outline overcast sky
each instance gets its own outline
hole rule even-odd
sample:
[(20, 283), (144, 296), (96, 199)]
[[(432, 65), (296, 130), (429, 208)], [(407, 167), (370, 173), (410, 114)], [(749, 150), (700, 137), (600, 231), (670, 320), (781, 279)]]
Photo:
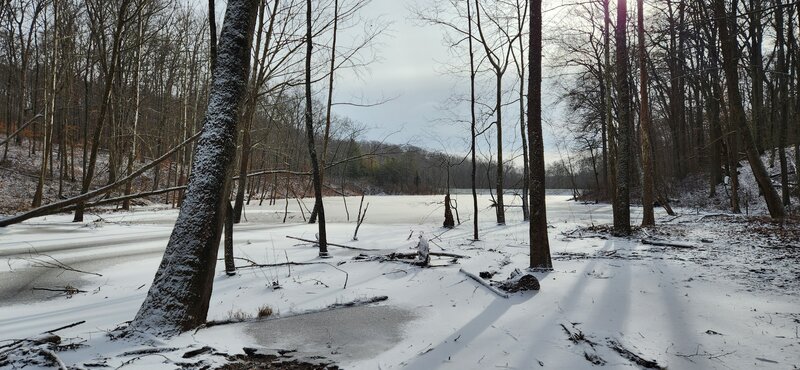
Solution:
[[(452, 102), (455, 96), (469, 96), (469, 79), (467, 71), (461, 74), (447, 73), (447, 65), (465, 65), (469, 61), (462, 56), (454, 55), (444, 43), (443, 28), (423, 24), (414, 16), (411, 9), (428, 6), (438, 0), (372, 0), (361, 12), (362, 24), (372, 24), (377, 27), (388, 25), (388, 29), (379, 37), (374, 49), (379, 59), (355, 73), (344, 70), (336, 73), (334, 102), (371, 103), (390, 98), (394, 99), (375, 107), (358, 107), (338, 105), (333, 108), (335, 114), (348, 117), (368, 128), (362, 137), (369, 140), (385, 140), (397, 144), (411, 144), (432, 150), (443, 150), (455, 155), (465, 155), (469, 148), (469, 104), (465, 103), (459, 105)], [(518, 105), (504, 106), (503, 117), (504, 156), (506, 160), (516, 156), (514, 163), (521, 165), (521, 149)], [(552, 127), (561, 125), (558, 109), (551, 103), (554, 98), (546, 80), (543, 84), (543, 116), (548, 123), (544, 126), (545, 144), (545, 159), (547, 163), (560, 159)], [(479, 155), (486, 157), (492, 152), (496, 152), (496, 133), (493, 127), (479, 141)], [(340, 45), (346, 46), (348, 41), (361, 35), (363, 27), (358, 26), (344, 31), (340, 35)], [(544, 13), (545, 26), (563, 16), (561, 9)], [(479, 84), (485, 93), (492, 93), (494, 81), (488, 74)], [(226, 2), (217, 0), (217, 21), (222, 22)], [(510, 85), (517, 77), (512, 65), (504, 78)], [(563, 0), (544, 1), (544, 9), (556, 8)], [(507, 102), (516, 98), (516, 92), (508, 92), (504, 97)], [(493, 96), (488, 96), (483, 102), (494, 105)], [(325, 87), (321, 82), (315, 90), (322, 91)]]
[[(442, 27), (423, 25), (413, 16), (412, 7), (432, 2), (437, 0), (373, 0), (362, 12), (364, 18), (389, 23), (389, 28), (381, 38), (376, 48), (380, 59), (359, 72), (360, 77), (346, 71), (336, 75), (334, 101), (366, 102), (379, 101), (383, 98), (392, 97), (397, 98), (379, 106), (366, 108), (362, 107), (335, 106), (335, 113), (348, 117), (369, 127), (366, 138), (379, 140), (389, 135), (388, 142), (397, 143), (408, 143), (430, 149), (442, 150), (461, 155), (467, 153), (469, 146), (469, 123), (460, 121), (469, 120), (469, 104), (457, 105), (451, 102), (455, 95), (469, 96), (469, 78), (467, 72), (459, 75), (448, 73), (446, 65), (466, 65), (469, 60), (450, 52), (444, 42)], [(518, 106), (513, 105), (503, 108), (503, 124), (506, 158), (511, 158), (511, 154), (521, 155)], [(559, 156), (550, 127), (545, 127), (545, 149), (547, 162), (558, 160)], [(553, 98), (545, 96), (544, 114), (549, 121), (557, 121), (555, 109), (548, 102)], [(487, 141), (496, 143), (495, 129), (491, 129), (486, 138), (479, 141), (485, 155), (490, 151)], [(516, 72), (511, 65), (504, 79), (510, 83), (516, 79)], [(490, 90), (493, 86), (493, 79), (484, 80), (481, 85)], [(510, 93), (504, 97), (507, 101), (516, 98), (516, 93)], [(549, 21), (556, 12), (545, 18), (545, 22)], [(486, 103), (494, 104), (493, 99), (489, 98)]]

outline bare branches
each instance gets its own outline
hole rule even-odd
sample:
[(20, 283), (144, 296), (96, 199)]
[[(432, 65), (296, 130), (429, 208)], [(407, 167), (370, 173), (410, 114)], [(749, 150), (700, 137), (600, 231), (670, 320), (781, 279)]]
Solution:
[(82, 274), (86, 274), (98, 276), (104, 276), (98, 273), (85, 271), (74, 268), (47, 254), (37, 252), (34, 250), (26, 257), (19, 257), (19, 259), (26, 261), (32, 266), (30, 267), (59, 269), (61, 270), (74, 272)]

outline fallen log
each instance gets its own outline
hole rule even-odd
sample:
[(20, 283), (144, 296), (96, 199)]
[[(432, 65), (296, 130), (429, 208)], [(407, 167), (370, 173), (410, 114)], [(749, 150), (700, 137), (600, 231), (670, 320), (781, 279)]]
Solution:
[(43, 117), (43, 115), (41, 114), (37, 114), (32, 118), (28, 121), (22, 125), (14, 132), (7, 136), (6, 139), (1, 142), (0, 141), (0, 145), (4, 145), (19, 134), (21, 132), (29, 125), (35, 121), (37, 119)]
[[(327, 245), (342, 248), (354, 250), (365, 251), (378, 251), (378, 249), (373, 249), (361, 248), (332, 243), (328, 242)], [(287, 235), (286, 238), (292, 239), (305, 242), (312, 243), (316, 244), (318, 241), (300, 238)]]
[(52, 334), (55, 332), (65, 329), (77, 326), (82, 324), (86, 322), (85, 320), (82, 320), (77, 322), (67, 325), (41, 333), (42, 334)]
[(695, 245), (687, 242), (671, 241), (665, 240), (647, 239), (643, 239), (640, 241), (644, 244), (658, 246), (671, 247), (675, 248), (690, 249), (696, 248)]
[(49, 288), (33, 287), (32, 290), (41, 291), (61, 292), (70, 295), (77, 293), (87, 293), (87, 291), (82, 290), (75, 288), (68, 287), (62, 288)]
[(99, 196), (104, 195), (125, 184), (168, 158), (184, 146), (195, 140), (202, 132), (198, 132), (150, 163), (141, 167), (129, 175), (122, 179), (113, 183), (83, 194), (61, 201), (45, 205), (12, 217), (0, 219), (0, 227), (4, 227), (21, 222), (36, 217), (57, 213), (66, 208)]
[(471, 273), (466, 271), (462, 268), (462, 269), (458, 270), (474, 280), (488, 289), (499, 296), (506, 299), (510, 298), (508, 294), (503, 292), (491, 285), (483, 279)]
[[(431, 256), (448, 257), (457, 258), (471, 258), (470, 256), (444, 252), (427, 252)], [(403, 253), (398, 252), (390, 254), (396, 257), (409, 258), (414, 258), (418, 255), (416, 252), (408, 253)]]

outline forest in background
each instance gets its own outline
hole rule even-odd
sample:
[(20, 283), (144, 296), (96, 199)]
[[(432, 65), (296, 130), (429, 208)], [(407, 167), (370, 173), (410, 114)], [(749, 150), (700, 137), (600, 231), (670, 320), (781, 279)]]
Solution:
[[(629, 9), (634, 16), (612, 17), (615, 4), (606, 0), (545, 5), (544, 14), (558, 14), (559, 21), (545, 24), (543, 58), (547, 71), (543, 83), (556, 93), (565, 115), (548, 124), (562, 157), (547, 166), (547, 187), (585, 189), (588, 199), (614, 201), (621, 174), (615, 169), (623, 164), (635, 199), (651, 186), (662, 203), (681, 194), (683, 185), (705, 177), (708, 195), (713, 198), (723, 185), (732, 212), (741, 212), (737, 165), (748, 159), (769, 209), (786, 208), (797, 191), (800, 133), (798, 87), (800, 68), (797, 28), (800, 5), (797, 1), (759, 0), (707, 2), (696, 0), (643, 1), (645, 12)], [(131, 194), (154, 192), (180, 195), (189, 175), (195, 135), (203, 124), (202, 111), (208, 100), (213, 40), (217, 32), (206, 11), (172, 0), (56, 1), (40, 0), (6, 0), (0, 15), (0, 128), (8, 138), (2, 141), (4, 160), (11, 145), (26, 149), (32, 168), (24, 171), (38, 178), (29, 195), (34, 208), (53, 200), (81, 195), (128, 177), (158, 158), (159, 162), (141, 173), (139, 181), (125, 181), (105, 194), (127, 209)], [(332, 102), (336, 71), (361, 69), (375, 60), (375, 40), (385, 29), (363, 26), (359, 13), (369, 1), (316, 1), (311, 26), (315, 44), (310, 60), (314, 99), (313, 126), (328, 192), (407, 194), (436, 193), (472, 186), (470, 163), (474, 161), (476, 188), (519, 188), (527, 195), (528, 157), (524, 115), (525, 107), (528, 0), (468, 3), (444, 0), (415, 13), (422, 22), (443, 27), (446, 40), (472, 40), (468, 54), (465, 42), (452, 42), (454, 54), (464, 56), (462, 66), (450, 66), (473, 80), (473, 139), (488, 133), (499, 140), (475, 157), (459, 156), (402, 144), (361, 140), (365, 125), (331, 113), (333, 104), (379, 106), (381, 102)], [(232, 196), (239, 214), (246, 195), (304, 193), (310, 189), (310, 159), (305, 148), (303, 79), (304, 75), (305, 3), (298, 0), (259, 2), (247, 98), (240, 119), (236, 179)], [(518, 137), (523, 148), (502, 148), (503, 138)], [(344, 44), (337, 36), (345, 30), (353, 31)], [(771, 177), (760, 163), (762, 155), (774, 173)]]

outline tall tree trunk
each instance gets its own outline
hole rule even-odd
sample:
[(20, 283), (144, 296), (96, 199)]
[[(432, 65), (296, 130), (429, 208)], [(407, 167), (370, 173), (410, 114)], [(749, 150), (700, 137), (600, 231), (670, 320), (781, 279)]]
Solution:
[(496, 187), (497, 194), (496, 197), (496, 214), (497, 224), (501, 225), (505, 225), (505, 214), (503, 194), (504, 190), (504, 171), (503, 154), (502, 150), (503, 146), (502, 139), (502, 74), (500, 71), (496, 71), (496, 103), (495, 107), (496, 113), (497, 143), (497, 164)]
[[(136, 45), (136, 60), (133, 74), (134, 72), (134, 116), (131, 133), (130, 149), (128, 155), (126, 174), (129, 175), (133, 172), (133, 163), (136, 158), (138, 135), (138, 129), (140, 117), (141, 103), (141, 83), (140, 79), (141, 73), (141, 54), (143, 45), (144, 21), (142, 15), (142, 6), (138, 6), (138, 12)], [(129, 195), (132, 190), (132, 182), (128, 182), (125, 187), (124, 195)], [(122, 205), (122, 209), (127, 210), (130, 208), (130, 200), (125, 199)]]
[(763, 15), (762, 10), (762, 4), (763, 0), (750, 0), (749, 30), (750, 46), (750, 65), (752, 81), (751, 80), (752, 122), (752, 129), (755, 134), (754, 139), (759, 152), (762, 152), (766, 147), (766, 139), (765, 135), (768, 131), (767, 115), (764, 106), (764, 73), (762, 51), (763, 32), (762, 19)]
[(542, 24), (542, 15), (541, 0), (531, 0), (530, 6), (529, 62), (528, 101), (527, 125), (530, 150), (530, 196), (531, 216), (529, 224), (530, 252), (530, 268), (551, 270), (553, 266), (550, 251), (547, 224), (545, 188), (545, 169), (541, 117)]
[[(337, 37), (338, 35), (339, 8), (339, 4), (338, 0), (334, 0), (334, 7), (332, 39), (329, 68), (328, 85), (325, 124), (321, 159), (320, 174), (320, 182), (324, 185), (325, 166), (327, 162), (328, 150), (330, 135), (330, 131), (332, 123), (332, 108), (333, 102), (332, 98), (334, 85)], [(316, 222), (319, 210), (315, 206), (309, 218), (309, 223), (312, 224)]]
[(617, 20), (615, 33), (616, 49), (616, 68), (618, 103), (619, 110), (618, 147), (616, 162), (616, 198), (613, 205), (614, 232), (621, 235), (627, 235), (631, 233), (630, 222), (630, 186), (632, 149), (631, 144), (632, 130), (630, 106), (630, 91), (628, 71), (628, 56), (626, 31), (627, 17), (627, 0), (619, 0), (617, 4)]
[(478, 211), (479, 213), (478, 204), (476, 177), (477, 177), (476, 138), (477, 134), (476, 129), (476, 117), (475, 106), (476, 102), (475, 91), (475, 85), (476, 71), (474, 63), (473, 35), (472, 22), (472, 14), (469, 1), (467, 1), (468, 33), (469, 54), (470, 62), (470, 99), (471, 129), (471, 185), (473, 204), (473, 240), (479, 240)]
[(212, 290), (217, 256), (230, 183), (229, 174), (235, 160), (237, 128), (237, 123), (246, 89), (250, 57), (250, 49), (257, 9), (257, 0), (229, 0), (219, 44), (217, 67), (215, 71), (202, 135), (197, 145), (187, 192), (163, 258), (147, 296), (128, 330), (134, 332), (141, 331), (160, 336), (170, 336), (197, 327), (205, 322)]
[(789, 134), (788, 127), (789, 102), (788, 85), (788, 77), (790, 73), (790, 69), (786, 62), (784, 26), (784, 12), (783, 5), (781, 0), (774, 0), (775, 4), (775, 26), (777, 50), (777, 83), (778, 87), (777, 108), (779, 118), (777, 150), (779, 155), (782, 196), (783, 205), (789, 207), (791, 202), (790, 198), (788, 168), (786, 152), (787, 138)]
[[(528, 222), (530, 218), (529, 203), (529, 188), (530, 184), (528, 142), (527, 137), (525, 109), (525, 96), (524, 92), (525, 76), (524, 51), (524, 42), (523, 37), (519, 37), (519, 49), (520, 55), (518, 69), (520, 82), (518, 100), (519, 98), (520, 135), (522, 147), (523, 163), (522, 196), (521, 195), (523, 220)], [(519, 33), (522, 34), (524, 25), (524, 16), (521, 12), (522, 5), (517, 0), (517, 28)], [(524, 8), (528, 8), (527, 0), (525, 0)]]
[(637, 0), (637, 20), (638, 48), (640, 72), (640, 129), (642, 169), (642, 199), (643, 213), (642, 226), (654, 226), (655, 224), (653, 203), (654, 199), (654, 174), (652, 162), (652, 149), (650, 137), (651, 125), (650, 118), (648, 88), (648, 76), (646, 60), (647, 56), (645, 41), (643, 7), (643, 0)]
[(603, 78), (604, 90), (605, 92), (604, 97), (605, 119), (606, 128), (605, 132), (608, 145), (608, 152), (607, 161), (605, 165), (605, 171), (607, 182), (607, 190), (610, 195), (613, 205), (616, 201), (616, 159), (617, 155), (616, 144), (616, 132), (613, 121), (612, 112), (612, 81), (610, 57), (610, 30), (611, 26), (610, 17), (610, 0), (603, 0), (604, 22), (604, 58), (605, 66)]
[(327, 249), (327, 241), (325, 215), (322, 194), (321, 172), (317, 156), (314, 134), (311, 83), (311, 63), (313, 43), (312, 40), (312, 4), (311, 0), (306, 0), (306, 49), (305, 72), (305, 126), (307, 135), (308, 147), (312, 168), (312, 179), (314, 188), (315, 202), (314, 208), (317, 210), (318, 221), (319, 245), (319, 257), (329, 257)]
[(723, 67), (726, 77), (730, 110), (730, 119), (737, 129), (744, 143), (748, 160), (755, 178), (767, 204), (771, 217), (777, 219), (785, 218), (785, 210), (777, 193), (772, 184), (769, 176), (760, 157), (757, 147), (747, 124), (739, 87), (739, 78), (737, 69), (738, 49), (735, 34), (730, 33), (728, 22), (729, 17), (725, 9), (724, 0), (714, 0), (715, 19), (719, 32), (722, 47)]
[[(50, 75), (51, 80), (49, 101), (45, 103), (44, 136), (44, 147), (41, 154), (42, 160), (37, 185), (32, 203), (33, 208), (41, 206), (43, 195), (43, 188), (47, 172), (48, 162), (52, 155), (53, 129), (55, 122), (56, 83), (57, 79), (57, 57), (58, 43), (57, 26), (59, 21), (58, 12), (58, 4), (54, 3), (53, 8), (54, 19), (51, 33), (53, 41), (51, 66)], [(47, 95), (47, 88), (45, 88), (45, 95)]]

